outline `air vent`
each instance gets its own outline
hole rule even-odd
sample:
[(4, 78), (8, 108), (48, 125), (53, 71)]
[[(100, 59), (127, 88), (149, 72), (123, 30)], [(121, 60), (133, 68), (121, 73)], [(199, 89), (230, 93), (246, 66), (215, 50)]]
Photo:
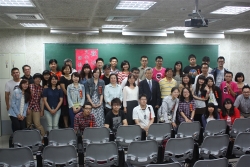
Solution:
[(139, 17), (133, 16), (110, 16), (106, 18), (106, 21), (110, 21), (121, 22), (132, 22), (138, 18)]
[(27, 14), (13, 13), (7, 13), (6, 15), (13, 19), (20, 20), (43, 20), (43, 18), (41, 14)]

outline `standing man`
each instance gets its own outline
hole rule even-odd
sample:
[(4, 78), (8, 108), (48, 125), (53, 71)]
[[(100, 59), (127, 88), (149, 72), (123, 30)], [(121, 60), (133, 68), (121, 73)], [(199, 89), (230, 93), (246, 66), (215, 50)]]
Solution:
[[(207, 63), (208, 65), (209, 66), (210, 62), (210, 57), (206, 56), (205, 55), (202, 59), (202, 63)], [(210, 67), (209, 67), (208, 72), (210, 74), (211, 73), (213, 69)]]
[[(131, 70), (131, 72), (134, 76), (135, 80), (135, 84), (138, 86), (140, 85), (138, 84), (142, 81), (139, 79), (139, 74), (140, 72), (138, 68), (137, 67), (133, 67)], [(122, 90), (124, 88), (127, 82), (128, 78), (127, 76), (122, 82), (121, 84)]]
[(161, 94), (161, 98), (164, 99), (164, 97), (165, 97), (171, 94), (171, 90), (173, 87), (177, 87), (177, 82), (174, 78), (173, 80), (173, 72), (172, 68), (167, 68), (165, 72), (165, 76), (167, 76), (159, 81), (159, 82)]
[(112, 73), (117, 74), (118, 74), (119, 70), (116, 68), (118, 61), (119, 60), (115, 57), (111, 57), (110, 60), (111, 70), (110, 74), (114, 74)]
[(24, 74), (21, 78), (21, 79), (25, 79), (29, 81), (29, 85), (30, 84), (34, 83), (33, 77), (29, 74), (31, 74), (31, 67), (28, 65), (24, 65), (22, 68)]
[(213, 75), (208, 73), (209, 69), (209, 65), (206, 63), (202, 63), (201, 68), (201, 72), (203, 72), (195, 77), (195, 81), (194, 84), (198, 83), (197, 82), (198, 77), (201, 75), (205, 76), (205, 78), (210, 77), (212, 77), (214, 80), (214, 76)]
[(242, 94), (237, 97), (235, 102), (234, 105), (234, 106), (240, 110), (240, 114), (241, 118), (250, 118), (250, 87), (248, 85), (244, 85), (246, 86), (243, 86), (242, 90)]
[(102, 76), (104, 73), (103, 69), (104, 61), (102, 58), (98, 58), (97, 60), (96, 58), (96, 66), (99, 70), (100, 68), (101, 74)]
[(15, 88), (16, 87), (18, 87), (20, 83), (21, 79), (20, 78), (20, 72), (18, 68), (14, 67), (13, 69), (12, 67), (11, 74), (13, 78), (13, 79), (8, 81), (7, 83), (6, 81), (5, 88), (5, 100), (7, 112), (9, 110), (11, 103), (11, 101), (10, 100), (12, 95)]
[(69, 65), (72, 69), (72, 73), (71, 74), (75, 72), (77, 72), (77, 70), (72, 67), (72, 60), (68, 58), (64, 60), (64, 65)]
[(152, 79), (158, 82), (163, 78), (165, 77), (165, 70), (167, 70), (163, 67), (162, 66), (163, 62), (163, 58), (161, 56), (157, 56), (155, 59), (156, 66), (153, 68), (153, 75)]
[(147, 68), (148, 62), (148, 57), (146, 56), (142, 56), (140, 61), (141, 65), (141, 66), (137, 68), (140, 70), (139, 77), (140, 80), (144, 80), (145, 78), (145, 69)]
[[(149, 67), (145, 69), (145, 78), (144, 80), (140, 82), (139, 89), (139, 94), (145, 94), (148, 100), (147, 99), (147, 104), (152, 106), (156, 117), (157, 115), (157, 111), (161, 104), (161, 96), (160, 87), (158, 82), (154, 80), (152, 80), (152, 74), (153, 76), (152, 68)], [(155, 119), (155, 123), (156, 121), (158, 119)]]
[(35, 127), (39, 130), (42, 136), (46, 135), (43, 127), (40, 122), (40, 116), (41, 118), (44, 114), (44, 105), (43, 100), (40, 107), (40, 105), (43, 89), (43, 88), (40, 84), (42, 77), (43, 76), (39, 73), (37, 73), (33, 75), (34, 83), (29, 85), (31, 93), (31, 100), (28, 108), (26, 122), (27, 120), (27, 127), (30, 127), (31, 124), (34, 123)]
[(194, 84), (195, 78), (195, 77), (201, 73), (201, 66), (197, 65), (196, 62), (196, 56), (192, 54), (188, 56), (188, 59), (190, 64), (184, 68), (183, 72), (186, 74), (188, 74), (191, 78), (191, 83)]
[(224, 79), (225, 73), (229, 72), (229, 70), (225, 69), (224, 66), (225, 62), (225, 58), (222, 56), (221, 56), (217, 58), (217, 61), (218, 67), (214, 68), (211, 73), (214, 77), (215, 81), (215, 85), (219, 87), (220, 87), (221, 83), (226, 79)]

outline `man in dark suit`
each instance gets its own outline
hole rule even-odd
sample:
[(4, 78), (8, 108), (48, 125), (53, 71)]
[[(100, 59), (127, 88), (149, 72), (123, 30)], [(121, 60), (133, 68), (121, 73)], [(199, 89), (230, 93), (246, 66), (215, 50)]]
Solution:
[[(157, 81), (153, 80), (152, 81), (153, 72), (152, 68), (149, 67), (145, 69), (145, 77), (147, 78), (140, 82), (139, 87), (139, 94), (146, 94), (148, 101), (147, 99), (147, 104), (151, 105), (153, 107), (155, 114), (156, 118), (157, 116), (157, 111), (161, 104), (161, 94), (159, 84)], [(155, 117), (154, 122), (157, 122), (157, 118), (156, 119)]]

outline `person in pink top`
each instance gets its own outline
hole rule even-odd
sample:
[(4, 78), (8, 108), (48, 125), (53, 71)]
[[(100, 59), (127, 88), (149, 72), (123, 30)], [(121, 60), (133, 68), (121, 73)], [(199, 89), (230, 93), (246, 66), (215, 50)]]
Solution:
[(228, 98), (232, 100), (233, 104), (236, 98), (236, 95), (238, 91), (238, 88), (237, 83), (236, 83), (232, 81), (233, 75), (233, 73), (231, 72), (226, 72), (224, 77), (225, 79), (226, 80), (222, 82), (220, 86), (220, 87), (222, 94), (222, 102), (224, 102), (224, 100)]
[(153, 68), (153, 74), (152, 79), (158, 82), (165, 77), (165, 70), (167, 70), (163, 67), (162, 66), (163, 62), (163, 58), (161, 56), (157, 56), (155, 59), (156, 66)]

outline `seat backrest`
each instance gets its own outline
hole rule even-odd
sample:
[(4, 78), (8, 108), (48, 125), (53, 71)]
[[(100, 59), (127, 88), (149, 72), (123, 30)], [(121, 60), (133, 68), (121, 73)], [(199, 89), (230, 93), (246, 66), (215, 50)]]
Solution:
[(228, 160), (225, 158), (219, 158), (221, 159), (206, 160), (201, 160), (197, 161), (194, 165), (194, 167), (228, 167)]
[(116, 142), (110, 142), (106, 143), (97, 143), (89, 144), (86, 149), (86, 153), (85, 162), (86, 166), (95, 167), (97, 166), (108, 167), (112, 165), (118, 165), (118, 152), (117, 145), (114, 143)]
[(128, 147), (129, 144), (133, 141), (140, 141), (141, 139), (141, 135), (142, 131), (139, 125), (130, 125), (126, 126), (119, 126), (117, 130), (116, 139), (116, 143), (117, 141), (118, 146), (124, 147)]
[(39, 147), (42, 146), (42, 142), (40, 132), (38, 130), (34, 129), (32, 130), (19, 130), (14, 132), (13, 135), (13, 143), (15, 148), (20, 147), (29, 147), (32, 151), (33, 153), (37, 151), (38, 151)]
[(134, 141), (129, 144), (127, 155), (127, 162), (132, 165), (139, 166), (144, 166), (152, 162), (156, 163), (157, 161), (158, 148), (158, 144), (156, 141), (152, 140), (147, 140), (145, 141)]
[(83, 146), (86, 148), (88, 144), (93, 143), (104, 143), (109, 142), (109, 140), (110, 130), (108, 128), (104, 127), (87, 127), (89, 128), (85, 128), (83, 134)]
[(145, 166), (148, 167), (182, 167), (180, 163), (176, 162), (174, 163), (160, 164), (152, 164)]
[(244, 155), (242, 156), (241, 156), (236, 164), (236, 166), (234, 167), (245, 167), (249, 166), (250, 162), (250, 155)]
[(26, 147), (21, 147), (19, 148), (1, 148), (0, 151), (0, 166), (15, 166), (34, 167), (36, 166), (33, 158), (33, 154), (30, 148)]
[(194, 141), (192, 137), (186, 137), (184, 138), (173, 138), (169, 139), (166, 145), (164, 155), (164, 161), (168, 161), (172, 158), (174, 158), (179, 162), (183, 161), (187, 159), (193, 159)]
[(241, 132), (250, 132), (250, 118), (239, 118), (235, 120), (233, 125), (232, 126), (230, 133), (230, 135), (232, 138), (236, 138), (237, 135)]
[(153, 123), (155, 124), (151, 124), (149, 128), (148, 133), (147, 140), (157, 140), (155, 141), (160, 142), (165, 139), (169, 139), (171, 136), (171, 125), (168, 123)]
[(208, 122), (205, 128), (204, 133), (204, 138), (208, 136), (221, 135), (225, 134), (226, 132), (227, 124), (226, 120), (212, 120)]
[(212, 136), (207, 136), (204, 140), (200, 148), (200, 157), (206, 159), (208, 159), (210, 154), (217, 158), (221, 157), (225, 157), (227, 152), (229, 141), (229, 136), (226, 134), (222, 135)]
[(76, 146), (77, 140), (76, 134), (75, 133), (73, 129), (69, 128), (65, 129), (54, 129), (49, 132), (49, 136), (48, 137), (49, 141), (49, 145), (59, 145), (57, 146), (64, 145), (72, 145)]
[(191, 123), (186, 122), (182, 122), (178, 128), (178, 132), (177, 133), (176, 138), (191, 137), (195, 140), (198, 140), (199, 139), (200, 131), (201, 127), (199, 122), (197, 121), (195, 121)]
[(238, 157), (239, 156), (246, 154), (250, 154), (250, 133), (243, 132), (245, 133), (239, 133), (236, 138), (234, 144), (232, 153)]
[(77, 163), (77, 153), (75, 147), (71, 145), (61, 146), (57, 146), (49, 145), (44, 148), (42, 156), (43, 158), (43, 167), (56, 167), (56, 165), (74, 166), (76, 167)]

